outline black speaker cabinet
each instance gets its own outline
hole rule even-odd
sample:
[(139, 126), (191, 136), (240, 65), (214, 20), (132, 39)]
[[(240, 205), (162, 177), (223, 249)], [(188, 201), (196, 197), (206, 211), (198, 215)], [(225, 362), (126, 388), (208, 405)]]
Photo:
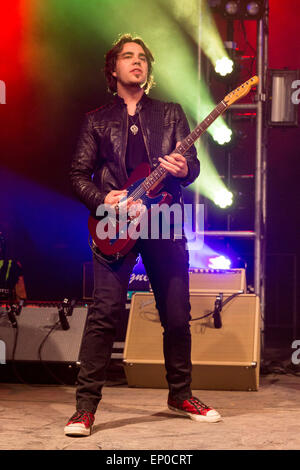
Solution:
[[(259, 390), (260, 342), (260, 317), (259, 298), (252, 294), (240, 294), (228, 302), (221, 310), (222, 328), (216, 330), (212, 316), (199, 320), (191, 321), (192, 347), (192, 361), (193, 365), (192, 380), (192, 389), (231, 390)], [(161, 388), (167, 388), (165, 373), (162, 340), (162, 330), (152, 293), (135, 293), (132, 298), (124, 352), (124, 364), (128, 385), (134, 387)], [(192, 318), (198, 318), (214, 310), (216, 295), (195, 293), (190, 296)], [(229, 295), (224, 295), (223, 302), (227, 299)]]

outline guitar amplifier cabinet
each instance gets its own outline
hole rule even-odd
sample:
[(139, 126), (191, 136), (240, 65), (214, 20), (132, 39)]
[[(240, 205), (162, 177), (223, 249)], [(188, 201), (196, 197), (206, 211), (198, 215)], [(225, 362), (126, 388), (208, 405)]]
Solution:
[[(240, 294), (228, 302), (221, 311), (222, 327), (215, 329), (212, 315), (200, 320), (191, 321), (192, 347), (192, 385), (193, 389), (232, 390), (258, 390), (259, 386), (260, 352), (260, 319), (259, 298), (253, 294)], [(132, 298), (131, 306), (124, 351), (124, 367), (128, 385), (132, 387), (167, 388), (166, 374), (164, 366), (162, 331), (153, 295), (149, 293), (135, 293)], [(196, 319), (214, 310), (216, 295), (195, 293), (190, 296), (192, 318)], [(223, 302), (227, 299), (229, 295), (224, 295)]]
[(198, 269), (190, 268), (189, 273), (190, 293), (234, 293), (242, 291), (246, 294), (246, 280), (245, 269), (231, 269), (227, 270), (213, 269)]
[[(49, 304), (47, 306), (29, 305), (22, 308), (21, 315), (16, 317), (18, 325), (18, 333), (15, 353), (13, 358), (13, 352), (16, 336), (16, 329), (12, 325), (7, 314), (5, 306), (0, 307), (0, 364), (13, 359), (19, 361), (33, 361), (58, 362), (71, 364), (78, 362), (81, 344), (85, 326), (88, 310), (88, 306), (74, 307), (72, 316), (66, 316), (70, 329), (64, 330), (59, 322), (51, 332), (50, 331), (59, 319), (58, 309), (61, 304), (57, 302), (57, 306)], [(111, 356), (111, 359), (122, 359), (128, 319), (130, 308), (130, 295), (128, 298), (125, 309), (118, 322), (116, 336)], [(39, 348), (44, 340), (41, 352), (39, 356)], [(49, 337), (45, 339), (50, 332)]]
[[(18, 361), (36, 361), (40, 360), (38, 351), (41, 344), (47, 335), (59, 319), (58, 310), (58, 306), (28, 306), (22, 308), (21, 315), (16, 317), (18, 324), (18, 334), (14, 359)], [(74, 307), (72, 316), (67, 316), (67, 318), (70, 328), (64, 331), (59, 323), (45, 341), (41, 351), (41, 357), (43, 361), (52, 362), (57, 362), (74, 363), (78, 361), (79, 354), (87, 313), (87, 307)], [(16, 331), (9, 320), (5, 308), (0, 308), (0, 339), (5, 345), (5, 350), (6, 360), (12, 360)]]

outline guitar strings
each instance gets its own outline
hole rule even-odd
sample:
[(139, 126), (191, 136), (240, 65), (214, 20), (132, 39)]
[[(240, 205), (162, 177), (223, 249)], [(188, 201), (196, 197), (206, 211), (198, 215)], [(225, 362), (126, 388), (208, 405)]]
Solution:
[(144, 193), (145, 195), (146, 191), (143, 185), (147, 179), (150, 177), (147, 177), (133, 192), (130, 196), (131, 198), (132, 196), (135, 201), (136, 199), (134, 198), (140, 198)]

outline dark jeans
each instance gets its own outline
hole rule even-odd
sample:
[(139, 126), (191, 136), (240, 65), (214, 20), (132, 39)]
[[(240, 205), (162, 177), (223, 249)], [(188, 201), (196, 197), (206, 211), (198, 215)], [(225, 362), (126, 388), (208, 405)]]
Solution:
[(120, 313), (124, 311), (130, 275), (135, 264), (138, 252), (140, 253), (152, 287), (163, 330), (163, 347), (169, 392), (172, 397), (183, 400), (191, 396), (191, 349), (189, 288), (188, 267), (188, 253), (186, 249), (185, 240), (139, 240), (136, 244), (134, 250), (123, 258), (110, 264), (94, 256), (94, 301), (89, 310), (80, 355), (81, 366), (78, 376), (78, 383), (76, 395), (77, 403), (77, 409), (85, 409), (94, 413), (102, 397), (101, 393), (105, 380), (107, 366), (109, 364), (116, 332), (116, 327)]

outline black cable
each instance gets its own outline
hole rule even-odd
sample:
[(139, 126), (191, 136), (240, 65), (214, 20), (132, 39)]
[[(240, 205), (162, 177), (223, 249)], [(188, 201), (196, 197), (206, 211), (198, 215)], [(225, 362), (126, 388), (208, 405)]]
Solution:
[(16, 360), (15, 359), (15, 355), (18, 339), (19, 332), (19, 328), (17, 320), (15, 318), (15, 325), (13, 329), (15, 330), (14, 341), (12, 353), (12, 361)]
[[(223, 307), (230, 301), (237, 296), (243, 293), (245, 291), (241, 291), (233, 294), (226, 299), (222, 304)], [(214, 315), (215, 311), (215, 310), (212, 311), (200, 317), (194, 318), (193, 318), (189, 321), (194, 321), (198, 320)]]
[(50, 335), (54, 330), (60, 323), (60, 320), (58, 320), (50, 329), (40, 344), (39, 348), (38, 349), (38, 356), (40, 361), (42, 361), (41, 354), (42, 349), (46, 341)]
[(63, 386), (67, 385), (62, 381), (55, 375), (44, 361), (41, 354), (45, 343), (49, 337), (51, 333), (55, 330), (60, 323), (60, 318), (50, 329), (49, 331), (42, 341), (38, 349), (38, 355), (40, 362), (43, 366), (56, 382), (57, 382), (61, 385), (65, 385)]
[(253, 68), (254, 62), (257, 58), (257, 51), (251, 44), (248, 39), (246, 30), (244, 20), (240, 20), (240, 21), (245, 42), (249, 47), (255, 55), (255, 56), (252, 57), (251, 65), (250, 74), (253, 75)]

